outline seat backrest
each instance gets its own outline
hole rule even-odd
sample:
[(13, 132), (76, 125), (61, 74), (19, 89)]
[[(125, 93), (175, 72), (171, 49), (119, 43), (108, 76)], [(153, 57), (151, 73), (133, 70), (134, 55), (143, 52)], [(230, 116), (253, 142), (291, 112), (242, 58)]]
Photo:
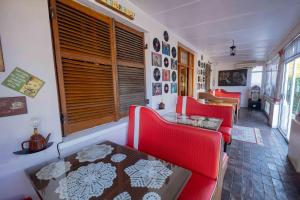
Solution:
[(211, 105), (199, 103), (198, 101), (191, 97), (185, 96), (178, 96), (177, 100), (176, 109), (176, 113), (180, 114), (193, 115), (198, 115), (208, 117), (212, 117), (219, 118), (223, 119), (222, 126), (231, 127), (233, 126), (233, 107), (229, 106)]
[(153, 110), (146, 107), (134, 106), (130, 106), (129, 115), (128, 138), (128, 146), (129, 146), (164, 160), (190, 170), (194, 172), (199, 173), (214, 179), (217, 179), (219, 169), (220, 155), (222, 149), (221, 146), (221, 141), (222, 137), (221, 133), (192, 127), (168, 122), (162, 118)]

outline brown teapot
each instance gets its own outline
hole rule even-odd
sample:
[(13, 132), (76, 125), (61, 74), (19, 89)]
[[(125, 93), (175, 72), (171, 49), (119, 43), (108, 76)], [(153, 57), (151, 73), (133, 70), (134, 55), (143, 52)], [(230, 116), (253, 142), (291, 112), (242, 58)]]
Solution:
[(24, 147), (24, 144), (28, 143), (28, 148), (30, 152), (35, 152), (43, 150), (45, 148), (46, 148), (48, 142), (51, 134), (50, 132), (46, 138), (45, 138), (40, 134), (38, 133), (37, 128), (34, 128), (34, 132), (33, 134), (28, 141), (25, 141), (21, 143), (21, 146), (23, 150), (27, 148)]

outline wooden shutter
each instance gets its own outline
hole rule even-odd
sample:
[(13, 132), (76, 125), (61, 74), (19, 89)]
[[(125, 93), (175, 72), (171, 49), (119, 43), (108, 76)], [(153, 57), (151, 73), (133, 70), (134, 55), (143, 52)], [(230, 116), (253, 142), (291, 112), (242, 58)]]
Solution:
[(61, 110), (64, 118), (63, 122), (64, 134), (68, 134), (74, 132), (112, 121), (116, 118), (116, 105), (115, 101), (116, 97), (115, 70), (114, 66), (115, 54), (112, 26), (112, 19), (102, 15), (78, 3), (68, 0), (51, 0), (52, 20), (52, 25), (57, 71), (61, 104)]
[(116, 22), (115, 25), (116, 45), (117, 53), (117, 61), (118, 81), (119, 103), (119, 110), (120, 116), (124, 116), (128, 114), (128, 109), (130, 105), (145, 105), (145, 75), (144, 52), (144, 34), (128, 27), (120, 23)]

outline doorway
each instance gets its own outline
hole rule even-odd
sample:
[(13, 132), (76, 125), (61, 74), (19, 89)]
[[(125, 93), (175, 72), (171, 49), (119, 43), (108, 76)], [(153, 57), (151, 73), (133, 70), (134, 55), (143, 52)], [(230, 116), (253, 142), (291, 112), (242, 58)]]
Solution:
[(289, 136), (291, 123), (291, 120), (296, 117), (296, 114), (299, 113), (300, 109), (300, 57), (297, 58), (286, 63), (285, 68), (285, 75), (283, 84), (282, 99), (281, 103), (280, 120), (279, 129), (287, 140), (289, 140)]
[(178, 75), (179, 79), (178, 84), (178, 95), (185, 96), (193, 96), (194, 73), (194, 54), (184, 48), (179, 46), (178, 49)]

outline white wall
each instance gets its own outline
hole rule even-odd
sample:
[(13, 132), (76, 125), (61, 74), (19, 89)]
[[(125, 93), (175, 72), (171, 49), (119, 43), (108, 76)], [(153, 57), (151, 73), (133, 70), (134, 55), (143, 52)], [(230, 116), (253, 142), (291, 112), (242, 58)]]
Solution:
[[(127, 125), (126, 119), (120, 122), (115, 122), (80, 132), (70, 137), (62, 138), (61, 128), (59, 118), (59, 109), (55, 71), (52, 48), (50, 24), (49, 19), (47, 0), (28, 0), (24, 1), (14, 0), (0, 0), (0, 32), (6, 69), (5, 73), (0, 73), (0, 82), (2, 82), (13, 69), (17, 66), (40, 78), (45, 81), (45, 85), (35, 98), (26, 97), (28, 108), (28, 114), (0, 118), (0, 125), (1, 129), (0, 138), (0, 199), (18, 199), (26, 194), (34, 196), (34, 192), (23, 172), (24, 169), (41, 162), (57, 157), (56, 145), (58, 142), (65, 141), (59, 148), (64, 152), (68, 153), (83, 146), (103, 140), (108, 139), (121, 144), (125, 144)], [(113, 17), (126, 24), (145, 32), (146, 34), (146, 42), (149, 47), (146, 51), (146, 74), (147, 96), (150, 100), (150, 106), (155, 107), (161, 101), (161, 97), (152, 97), (152, 69), (151, 62), (152, 38), (157, 37), (162, 40), (163, 31), (166, 30), (169, 32), (171, 47), (176, 46), (178, 41), (196, 52), (198, 51), (190, 44), (151, 18), (141, 10), (128, 1), (119, 1), (128, 7), (133, 9), (136, 13), (136, 19), (132, 22), (120, 16), (117, 16), (108, 9), (103, 7), (91, 0), (81, 0), (79, 1), (101, 12)], [(52, 133), (51, 139), (55, 144), (51, 148), (41, 152), (30, 155), (22, 156), (17, 156), (11, 153), (20, 149), (20, 143), (29, 138), (32, 132), (30, 119), (34, 117), (39, 117), (41, 120), (41, 131), (44, 135), (50, 132)], [(175, 110), (176, 98), (176, 94), (168, 94), (168, 101), (164, 96), (167, 110)], [(0, 85), (0, 97), (23, 96), (12, 90)], [(11, 189), (13, 186), (16, 190)]]
[(241, 107), (247, 107), (248, 105), (249, 90), (251, 87), (251, 70), (248, 70), (247, 77), (247, 85), (245, 86), (218, 86), (218, 75), (219, 71), (226, 70), (235, 70), (234, 64), (225, 64), (223, 65), (219, 64), (217, 65), (212, 65), (212, 89), (216, 89), (219, 88), (223, 89), (227, 91), (234, 92), (241, 92)]

